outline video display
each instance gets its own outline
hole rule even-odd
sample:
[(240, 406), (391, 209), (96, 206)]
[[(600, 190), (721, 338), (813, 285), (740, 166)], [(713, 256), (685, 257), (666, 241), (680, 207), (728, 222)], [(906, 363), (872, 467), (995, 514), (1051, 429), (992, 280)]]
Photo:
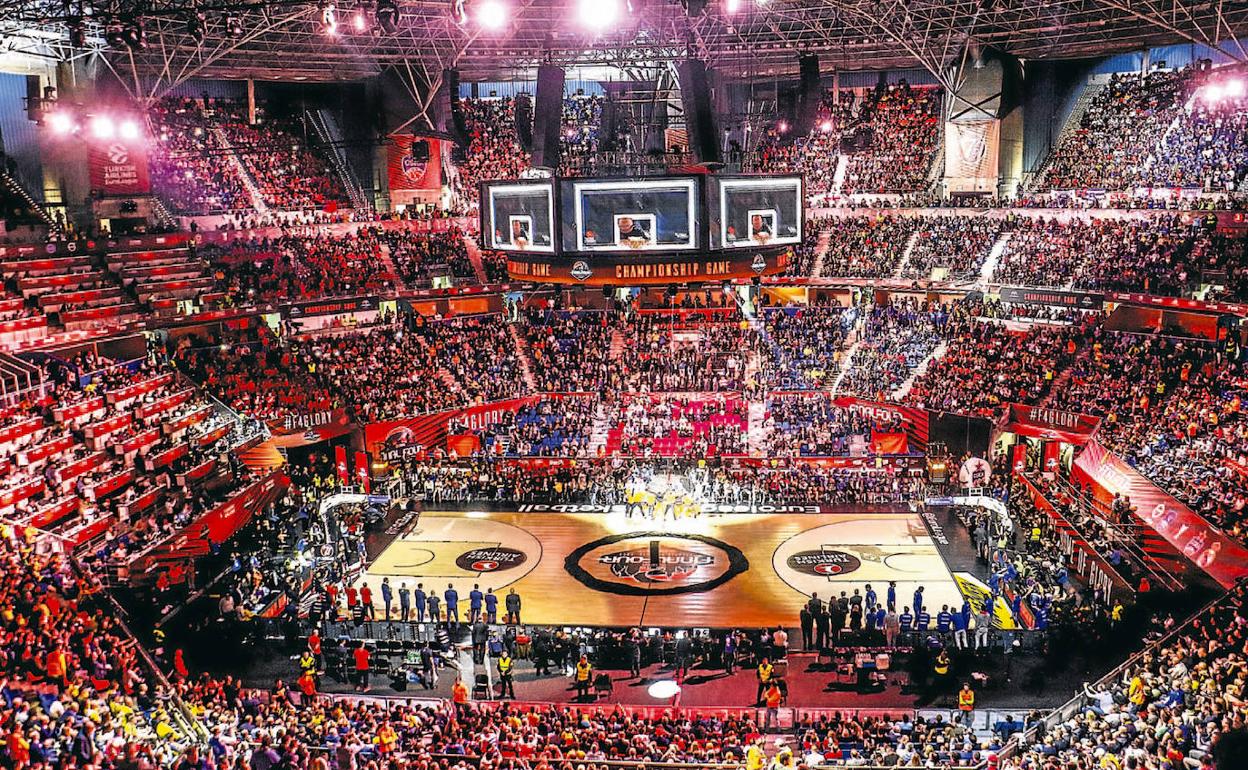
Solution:
[(712, 222), (712, 248), (753, 248), (800, 243), (802, 239), (802, 181), (799, 176), (766, 178), (734, 178), (716, 180), (718, 187), (718, 222)]
[(698, 248), (697, 237), (699, 201), (697, 181), (688, 177), (649, 180), (619, 181), (568, 181), (561, 183), (564, 211), (564, 250), (580, 252), (606, 251), (621, 252), (685, 250)]
[(553, 253), (555, 249), (554, 201), (553, 187), (548, 181), (543, 183), (486, 185), (485, 203), (482, 207), (482, 233), (488, 233), (489, 248), (506, 251), (539, 252)]

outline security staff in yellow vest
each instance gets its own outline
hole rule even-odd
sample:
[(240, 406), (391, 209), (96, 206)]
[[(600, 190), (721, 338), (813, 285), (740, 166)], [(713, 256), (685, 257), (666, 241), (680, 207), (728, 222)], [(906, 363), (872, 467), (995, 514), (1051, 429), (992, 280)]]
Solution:
[(934, 694), (947, 693), (949, 689), (948, 685), (948, 681), (950, 677), (950, 659), (946, 650), (941, 649), (937, 656), (933, 665), (933, 676), (931, 684), (931, 692)]
[(768, 658), (763, 658), (760, 662), (757, 667), (758, 688), (756, 698), (756, 703), (761, 704), (763, 701), (763, 695), (773, 678), (774, 674), (774, 667)]
[(574, 684), (577, 694), (578, 699), (588, 699), (592, 682), (593, 668), (586, 656), (582, 655), (576, 665), (574, 673)]
[(497, 669), (499, 676), (499, 695), (500, 699), (509, 697), (514, 700), (516, 698), (514, 687), (514, 662), (509, 653), (505, 649), (497, 661)]
[(975, 693), (970, 687), (969, 683), (964, 683), (958, 694), (958, 706), (963, 723), (969, 725), (973, 718), (973, 713), (975, 701)]

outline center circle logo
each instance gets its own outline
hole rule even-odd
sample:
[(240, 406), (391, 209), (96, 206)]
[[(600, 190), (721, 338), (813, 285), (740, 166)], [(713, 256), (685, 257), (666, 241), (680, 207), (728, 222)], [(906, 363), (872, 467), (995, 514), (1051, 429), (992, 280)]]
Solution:
[(586, 261), (582, 260), (578, 260), (571, 267), (570, 273), (573, 278), (579, 281), (583, 281), (592, 276), (592, 270)]
[(527, 561), (527, 556), (524, 552), (511, 548), (501, 547), (480, 548), (467, 551), (456, 558), (456, 566), (463, 570), (480, 573), (487, 573), (510, 569), (520, 566)]
[(857, 556), (843, 551), (833, 550), (803, 550), (789, 555), (786, 560), (786, 564), (790, 569), (803, 574), (820, 577), (828, 577), (850, 573), (860, 568), (861, 562)]
[(634, 596), (659, 596), (712, 591), (748, 569), (748, 560), (739, 549), (719, 540), (701, 535), (643, 532), (612, 535), (586, 544), (573, 551), (565, 560), (565, 570), (586, 587), (606, 593)]

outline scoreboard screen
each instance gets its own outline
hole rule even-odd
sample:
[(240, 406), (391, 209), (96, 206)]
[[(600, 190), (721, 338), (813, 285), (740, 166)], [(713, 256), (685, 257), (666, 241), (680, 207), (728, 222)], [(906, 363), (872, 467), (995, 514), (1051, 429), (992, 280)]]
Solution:
[(699, 183), (695, 178), (668, 177), (660, 179), (625, 180), (561, 181), (564, 252), (632, 252), (690, 250), (698, 248)]
[(713, 222), (711, 232), (712, 248), (754, 248), (801, 243), (802, 239), (803, 221), (802, 177), (789, 177), (749, 178), (715, 178), (711, 183), (719, 189), (713, 194), (718, 205), (718, 222)]
[(488, 233), (488, 247), (497, 250), (553, 253), (555, 249), (555, 229), (553, 185), (549, 182), (530, 183), (487, 184), (484, 189), (482, 212), (482, 233)]

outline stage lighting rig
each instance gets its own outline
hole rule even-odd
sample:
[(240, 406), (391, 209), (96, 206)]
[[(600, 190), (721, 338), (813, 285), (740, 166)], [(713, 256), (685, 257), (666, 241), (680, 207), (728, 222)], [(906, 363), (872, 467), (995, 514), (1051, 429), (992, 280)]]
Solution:
[(244, 36), (245, 32), (242, 20), (239, 16), (233, 13), (228, 13), (225, 17), (224, 24), (227, 35), (232, 38), (237, 39)]
[(117, 50), (124, 50), (128, 47), (125, 35), (125, 27), (120, 19), (116, 17), (110, 17), (105, 21), (104, 28), (104, 39), (108, 46)]
[(375, 15), (378, 27), (387, 35), (394, 35), (398, 30), (398, 24), (400, 16), (400, 9), (394, 0), (378, 0)]
[(205, 38), (205, 15), (196, 7), (185, 12), (183, 16), (186, 33), (192, 38), (196, 45), (202, 44)]

